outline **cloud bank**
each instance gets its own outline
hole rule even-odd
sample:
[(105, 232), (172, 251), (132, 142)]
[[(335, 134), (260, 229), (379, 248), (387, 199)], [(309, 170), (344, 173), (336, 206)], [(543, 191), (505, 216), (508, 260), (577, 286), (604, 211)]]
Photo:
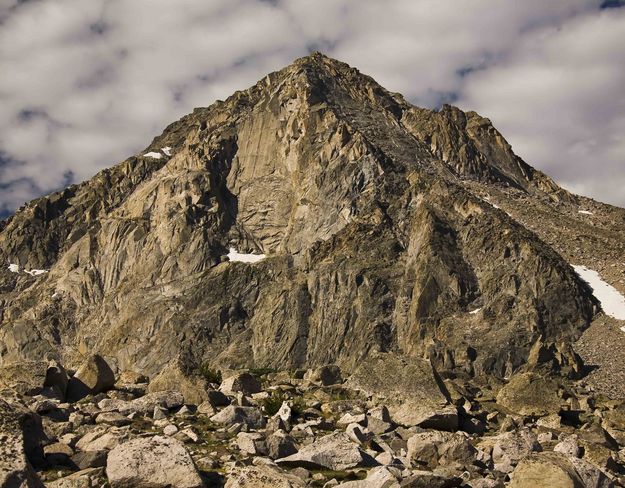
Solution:
[(144, 148), (165, 126), (198, 106), (207, 106), (315, 49), (358, 67), (390, 90), (401, 92), (414, 104), (433, 108), (447, 101), (490, 117), (520, 156), (571, 190), (625, 207), (625, 74), (625, 9), (620, 1), (565, 0), (509, 2), (494, 0), (262, 0), (179, 0), (174, 3), (164, 0), (0, 0), (0, 214), (12, 211), (27, 200), (84, 179)]

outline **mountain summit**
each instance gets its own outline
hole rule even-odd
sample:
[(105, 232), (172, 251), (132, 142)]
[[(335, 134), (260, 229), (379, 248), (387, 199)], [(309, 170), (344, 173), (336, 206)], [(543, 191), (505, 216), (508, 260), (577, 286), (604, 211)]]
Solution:
[(579, 360), (571, 348), (599, 310), (599, 303), (545, 233), (539, 237), (521, 215), (514, 219), (490, 200), (489, 194), (573, 213), (584, 200), (561, 189), (549, 178), (521, 160), (487, 118), (446, 105), (436, 112), (416, 107), (347, 65), (316, 52), (209, 107), (197, 109), (165, 129), (145, 150), (85, 182), (27, 204), (0, 226), (0, 304), (0, 364), (4, 371), (54, 358), (73, 368), (88, 354), (99, 353), (116, 369), (154, 376), (174, 361), (190, 372), (201, 367), (290, 369), (336, 363), (349, 371), (368, 358), (383, 353), (429, 358), (438, 371), (477, 377), (505, 378), (537, 361), (536, 351), (552, 351), (538, 358), (557, 370), (574, 371)]

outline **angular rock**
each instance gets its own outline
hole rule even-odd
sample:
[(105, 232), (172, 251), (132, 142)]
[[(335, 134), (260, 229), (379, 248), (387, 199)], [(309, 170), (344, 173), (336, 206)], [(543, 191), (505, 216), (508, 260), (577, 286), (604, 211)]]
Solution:
[(67, 392), (69, 377), (63, 366), (57, 361), (51, 360), (47, 368), (43, 386), (56, 389), (61, 394), (61, 398), (65, 398)]
[(436, 467), (439, 463), (440, 454), (438, 448), (453, 437), (451, 433), (435, 431), (428, 431), (415, 434), (408, 439), (407, 444), (407, 459), (415, 466), (426, 466), (432, 468)]
[(337, 487), (346, 488), (400, 488), (400, 484), (398, 480), (398, 476), (387, 467), (382, 466), (380, 467), (376, 467), (370, 470), (364, 480), (358, 480), (350, 481), (338, 484)]
[(229, 475), (224, 488), (303, 488), (307, 486), (306, 482), (297, 476), (280, 470), (275, 467), (267, 465), (249, 466), (237, 469), (235, 472)]
[(109, 451), (107, 450), (100, 450), (98, 451), (92, 451), (78, 452), (73, 455), (71, 459), (73, 463), (78, 469), (83, 470), (90, 468), (94, 468), (105, 467)]
[(220, 386), (219, 391), (227, 395), (236, 395), (236, 393), (240, 392), (248, 396), (261, 391), (261, 384), (257, 377), (247, 372), (238, 373), (224, 379)]
[(266, 440), (267, 454), (271, 459), (277, 459), (287, 457), (296, 453), (297, 449), (294, 439), (289, 435), (282, 431), (276, 431), (269, 435)]
[(104, 412), (97, 415), (95, 419), (96, 424), (106, 424), (116, 426), (118, 427), (131, 424), (131, 420), (125, 416), (120, 413), (116, 412)]
[(238, 423), (244, 424), (251, 428), (256, 429), (263, 428), (266, 424), (266, 420), (259, 409), (255, 407), (243, 407), (230, 405), (209, 419), (212, 421), (220, 424), (231, 425)]
[(43, 488), (43, 485), (32, 466), (41, 467), (44, 459), (43, 455), (42, 442), (45, 438), (39, 416), (29, 411), (21, 405), (10, 403), (0, 398), (0, 486), (10, 488), (16, 487)]
[(532, 455), (521, 460), (511, 476), (511, 480), (507, 487), (514, 488), (609, 488), (615, 485), (602, 473), (589, 464), (576, 458), (571, 458), (560, 453), (550, 453), (546, 452)]
[(411, 472), (411, 474), (401, 482), (401, 488), (453, 488), (462, 486), (464, 481), (460, 476), (447, 476), (427, 471), (416, 470)]
[(366, 415), (366, 422), (367, 429), (375, 434), (382, 434), (392, 429), (393, 425), (390, 414), (386, 406), (381, 406), (369, 410)]
[(148, 392), (170, 391), (174, 390), (180, 392), (183, 396), (185, 404), (198, 405), (209, 399), (208, 392), (210, 386), (207, 380), (200, 375), (185, 371), (179, 360), (173, 360), (160, 371), (158, 375), (151, 380), (148, 386)]
[(256, 456), (262, 456), (267, 455), (267, 446), (265, 442), (265, 438), (263, 434), (254, 432), (254, 433), (241, 432), (237, 434), (236, 442), (240, 451), (246, 454)]
[(114, 387), (115, 383), (115, 374), (104, 358), (98, 355), (92, 355), (84, 360), (72, 378), (70, 378), (67, 389), (67, 398), (71, 401), (76, 401), (81, 399), (90, 394), (96, 394), (107, 390)]
[(323, 386), (329, 386), (342, 383), (342, 376), (340, 367), (336, 365), (326, 365), (319, 368), (309, 370), (303, 378), (309, 381), (321, 384)]
[(159, 436), (148, 438), (139, 438), (123, 443), (111, 450), (107, 458), (106, 472), (109, 482), (113, 488), (123, 488), (131, 486), (138, 488), (198, 488), (203, 487), (203, 482), (190, 455), (182, 443), (172, 438)]
[(348, 386), (361, 390), (370, 395), (374, 395), (381, 403), (385, 403), (389, 410), (393, 421), (403, 425), (417, 425), (448, 430), (455, 430), (458, 425), (458, 419), (457, 410), (451, 405), (447, 391), (430, 362), (419, 358), (400, 356), (388, 353), (379, 355), (375, 358), (363, 363), (348, 380)]
[(276, 460), (276, 464), (287, 467), (299, 467), (316, 469), (321, 468), (336, 470), (343, 470), (360, 466), (371, 466), (377, 464), (374, 459), (364, 452), (343, 433), (328, 434), (318, 439), (313, 443), (303, 447), (295, 454)]
[(546, 378), (532, 372), (515, 374), (510, 380), (499, 392), (497, 396), (497, 402), (512, 411), (520, 415), (529, 416), (538, 416), (547, 415), (553, 413), (558, 413), (561, 407), (561, 402), (558, 396), (558, 384), (552, 379)]

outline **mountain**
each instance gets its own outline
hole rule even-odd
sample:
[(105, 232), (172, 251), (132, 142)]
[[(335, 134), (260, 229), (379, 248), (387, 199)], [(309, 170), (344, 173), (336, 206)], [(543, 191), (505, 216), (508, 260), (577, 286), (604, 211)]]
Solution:
[(625, 211), (569, 192), (519, 158), (487, 118), (446, 105), (439, 110), (419, 109), (344, 63), (314, 53), (263, 79), (254, 86), (175, 121), (143, 151), (81, 184), (30, 202), (0, 224), (0, 404), (0, 487), (106, 486), (259, 488), (283, 486), (532, 488), (558, 486), (606, 488), (625, 485), (625, 275)]
[[(624, 211), (571, 194), (521, 160), (487, 118), (446, 105), (436, 112), (416, 107), (347, 65), (316, 52), (209, 107), (200, 108), (167, 127), (144, 151), (78, 185), (28, 203), (0, 225), (0, 320), (0, 362), (7, 384), (18, 370), (28, 384), (28, 369), (21, 366), (53, 358), (74, 369), (88, 354), (100, 353), (117, 372), (132, 371), (153, 377), (174, 360), (190, 372), (202, 367), (295, 369), (337, 363), (348, 371), (379, 352), (429, 358), (440, 373), (501, 380), (526, 367), (533, 349), (552, 370), (579, 374), (579, 359), (572, 346), (597, 318), (604, 317), (590, 287), (575, 273), (572, 264), (608, 265), (623, 257)], [(230, 249), (257, 262), (228, 261)]]

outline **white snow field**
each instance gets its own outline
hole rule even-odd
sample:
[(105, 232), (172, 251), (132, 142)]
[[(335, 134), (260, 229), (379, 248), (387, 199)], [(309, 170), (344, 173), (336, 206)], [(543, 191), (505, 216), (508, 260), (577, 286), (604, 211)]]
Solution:
[(573, 265), (574, 269), (579, 276), (591, 286), (594, 295), (599, 301), (604, 312), (609, 316), (619, 320), (625, 320), (625, 297), (616, 289), (604, 281), (601, 277), (598, 272), (581, 265)]
[(9, 264), (8, 267), (9, 271), (13, 273), (19, 273), (20, 269), (19, 265), (17, 264)]
[(230, 248), (227, 256), (231, 262), (237, 262), (254, 263), (265, 259), (266, 255), (264, 254), (246, 254), (237, 252), (234, 248)]
[(161, 149), (161, 151), (167, 156), (171, 156), (171, 149), (173, 149), (169, 146), (166, 146)]
[(160, 159), (162, 156), (160, 153), (156, 152), (149, 152), (144, 154), (145, 157), (148, 157), (156, 159)]
[(586, 210), (578, 210), (578, 213), (588, 215), (595, 215), (591, 212)]

